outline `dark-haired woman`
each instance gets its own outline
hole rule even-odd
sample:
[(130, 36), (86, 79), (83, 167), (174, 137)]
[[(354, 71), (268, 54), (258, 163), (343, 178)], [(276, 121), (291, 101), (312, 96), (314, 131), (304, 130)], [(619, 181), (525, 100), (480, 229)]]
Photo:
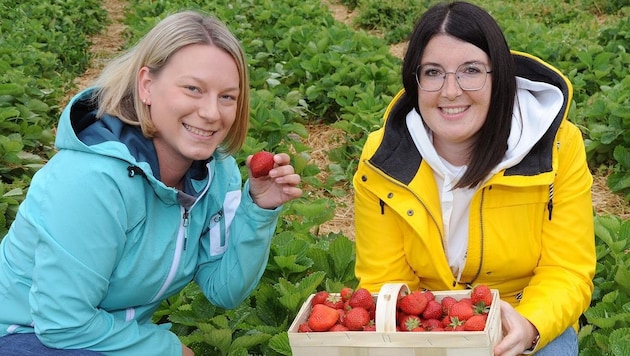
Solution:
[(483, 9), (465, 2), (437, 4), (424, 14), (413, 31), (402, 68), (403, 89), (391, 102), (385, 114), (383, 127), (370, 135), (364, 147), (354, 181), (355, 194), (356, 272), (361, 286), (375, 292), (385, 283), (395, 281), (407, 283), (411, 289), (445, 290), (470, 288), (481, 283), (500, 291), (504, 337), (494, 350), (497, 356), (535, 352), (539, 355), (577, 355), (576, 322), (591, 300), (596, 259), (595, 254), (591, 194), (592, 177), (587, 166), (583, 141), (580, 130), (567, 120), (572, 94), (571, 84), (559, 71), (538, 58), (510, 50), (497, 22)]

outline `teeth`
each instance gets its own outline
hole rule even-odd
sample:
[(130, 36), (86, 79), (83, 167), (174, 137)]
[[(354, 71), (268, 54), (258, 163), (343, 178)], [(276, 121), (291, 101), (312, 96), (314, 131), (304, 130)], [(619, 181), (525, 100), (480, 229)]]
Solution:
[(466, 108), (465, 107), (462, 107), (458, 108), (442, 108), (442, 111), (446, 113), (447, 114), (452, 115), (460, 113), (466, 110)]
[(186, 124), (183, 124), (184, 127), (189, 131), (195, 134), (200, 136), (209, 137), (213, 135), (214, 133), (214, 131), (207, 131), (201, 130)]

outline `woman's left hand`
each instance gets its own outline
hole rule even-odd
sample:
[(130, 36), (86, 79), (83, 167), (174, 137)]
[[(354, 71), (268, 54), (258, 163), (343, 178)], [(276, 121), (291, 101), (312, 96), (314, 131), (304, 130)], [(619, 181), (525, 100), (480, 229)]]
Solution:
[(501, 341), (494, 349), (494, 356), (508, 356), (519, 355), (532, 346), (532, 341), (538, 333), (534, 325), (520, 314), (507, 302), (501, 301), (500, 310), (501, 308), (501, 318), (504, 337)]
[(250, 163), (252, 155), (247, 158), (246, 164), (249, 170), (250, 188), (250, 193), (253, 200), (256, 204), (262, 208), (269, 209), (275, 208), (292, 199), (299, 198), (302, 194), (302, 190), (297, 187), (301, 180), (301, 177), (295, 173), (294, 167), (290, 165), (290, 158), (288, 154), (284, 153), (274, 154), (274, 168), (270, 171), (268, 176), (258, 178), (254, 178), (251, 173)]

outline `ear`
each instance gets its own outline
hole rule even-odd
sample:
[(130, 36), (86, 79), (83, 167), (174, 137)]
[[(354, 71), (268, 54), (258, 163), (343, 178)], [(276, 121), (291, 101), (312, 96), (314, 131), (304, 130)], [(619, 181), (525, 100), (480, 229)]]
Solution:
[(151, 105), (151, 99), (150, 90), (152, 82), (152, 75), (148, 67), (144, 66), (140, 69), (137, 80), (138, 90), (138, 94), (142, 102), (147, 105)]

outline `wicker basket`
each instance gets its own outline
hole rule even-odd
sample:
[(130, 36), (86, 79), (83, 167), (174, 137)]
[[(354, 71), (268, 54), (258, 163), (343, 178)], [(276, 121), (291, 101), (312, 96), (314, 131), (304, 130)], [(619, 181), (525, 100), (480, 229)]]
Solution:
[[(383, 285), (378, 295), (373, 295), (376, 301), (376, 332), (360, 331), (336, 332), (320, 332), (298, 333), (298, 326), (307, 320), (311, 309), (310, 302), (314, 295), (312, 295), (305, 301), (288, 331), (289, 340), (294, 356), (407, 356), (416, 356), (420, 355), (435, 356), (493, 356), (493, 348), (502, 338), (501, 322), (499, 304), (499, 294), (497, 290), (492, 289), (493, 301), (488, 316), (485, 331), (473, 331), (405, 332), (396, 332), (396, 305), (400, 291), (409, 291), (407, 284), (393, 283)], [(434, 291), (433, 293), (438, 301), (447, 296), (452, 296), (457, 299), (470, 296), (470, 291)]]

